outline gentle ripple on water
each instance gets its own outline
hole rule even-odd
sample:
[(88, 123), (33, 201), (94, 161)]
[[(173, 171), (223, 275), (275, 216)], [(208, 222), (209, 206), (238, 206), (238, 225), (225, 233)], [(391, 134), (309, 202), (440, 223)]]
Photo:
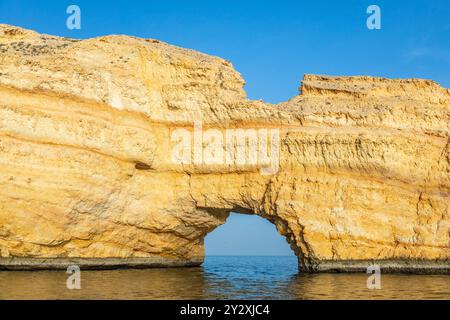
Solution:
[(296, 257), (207, 257), (203, 267), (162, 269), (82, 271), (81, 276), (82, 290), (66, 290), (66, 280), (68, 276), (64, 271), (0, 271), (0, 299), (450, 299), (450, 275), (402, 275), (386, 274), (381, 277), (382, 290), (370, 290), (366, 288), (367, 274), (298, 274)]

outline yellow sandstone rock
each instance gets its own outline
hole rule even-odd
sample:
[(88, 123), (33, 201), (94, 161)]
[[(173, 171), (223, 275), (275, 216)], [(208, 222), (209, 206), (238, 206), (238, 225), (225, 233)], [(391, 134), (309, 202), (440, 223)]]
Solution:
[(0, 268), (60, 268), (77, 262), (82, 268), (113, 266), (166, 266), (199, 265), (203, 260), (203, 240), (207, 234), (223, 223), (231, 211), (259, 215), (273, 222), (298, 256), (300, 271), (359, 271), (374, 263), (380, 264), (385, 271), (450, 272), (450, 92), (432, 81), (415, 79), (395, 80), (367, 77), (337, 77), (306, 75), (301, 86), (301, 94), (287, 102), (277, 105), (248, 100), (243, 89), (244, 81), (228, 61), (153, 40), (122, 36), (107, 36), (81, 41), (45, 35), (7, 25), (0, 26)]

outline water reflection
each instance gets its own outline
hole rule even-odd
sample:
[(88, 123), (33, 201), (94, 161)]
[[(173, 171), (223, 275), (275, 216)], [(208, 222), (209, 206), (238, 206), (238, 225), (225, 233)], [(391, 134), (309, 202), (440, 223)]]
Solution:
[(81, 271), (81, 290), (67, 290), (66, 281), (69, 275), (62, 271), (0, 272), (0, 299), (201, 299), (203, 295), (203, 290), (205, 278), (201, 268), (177, 268), (171, 269), (114, 270), (94, 271)]
[(382, 275), (381, 286), (381, 290), (369, 290), (366, 286), (367, 276), (364, 274), (321, 274), (317, 275), (298, 275), (289, 283), (288, 290), (294, 299), (337, 299), (341, 300), (346, 299), (450, 299), (450, 276), (446, 275), (412, 275), (390, 274)]
[(450, 299), (450, 276), (442, 275), (427, 276), (423, 275), (382, 275), (382, 290), (368, 290), (366, 286), (367, 274), (323, 274), (309, 275), (297, 274), (297, 267), (295, 257), (209, 257), (202, 268), (193, 268), (126, 270), (81, 271), (81, 290), (68, 290), (66, 286), (67, 274), (63, 271), (40, 271), (26, 272), (6, 271), (0, 272), (0, 299)]

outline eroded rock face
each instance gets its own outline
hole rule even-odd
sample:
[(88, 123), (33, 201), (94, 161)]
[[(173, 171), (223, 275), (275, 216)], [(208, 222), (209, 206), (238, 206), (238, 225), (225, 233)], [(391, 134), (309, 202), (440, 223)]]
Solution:
[(4, 268), (64, 267), (70, 262), (97, 267), (109, 265), (197, 265), (203, 261), (203, 240), (205, 235), (224, 222), (231, 211), (260, 215), (273, 222), (298, 256), (301, 271), (361, 270), (371, 263), (378, 263), (387, 270), (449, 272), (450, 246), (450, 92), (432, 81), (420, 80), (392, 80), (368, 77), (305, 76), (298, 96), (285, 103), (274, 105), (247, 99), (243, 89), (244, 81), (227, 61), (156, 41), (123, 36), (109, 36), (80, 41), (44, 35), (7, 25), (0, 25), (0, 265)]

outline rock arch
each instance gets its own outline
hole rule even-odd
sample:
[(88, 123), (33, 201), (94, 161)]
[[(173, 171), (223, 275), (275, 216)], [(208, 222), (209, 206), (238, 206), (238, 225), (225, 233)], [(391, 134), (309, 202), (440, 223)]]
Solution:
[[(298, 254), (300, 271), (359, 271), (374, 263), (381, 264), (385, 271), (449, 272), (450, 244), (449, 236), (450, 172), (449, 121), (450, 95), (448, 90), (431, 81), (414, 79), (396, 80), (368, 77), (336, 77), (305, 75), (300, 95), (285, 103), (274, 105), (247, 99), (243, 87), (244, 81), (228, 61), (152, 40), (115, 35), (79, 41), (38, 34), (32, 31), (1, 24), (0, 31), (2, 50), (0, 84), (0, 268), (60, 268), (74, 262), (86, 267), (199, 265), (203, 259), (203, 237), (222, 223), (229, 212), (237, 210), (258, 214), (273, 222)], [(188, 163), (174, 161), (173, 131), (182, 129), (195, 135), (195, 123), (201, 121), (203, 130), (268, 130), (276, 133), (266, 147), (276, 145), (278, 154), (275, 170), (267, 170), (267, 162), (234, 163), (193, 161)], [(202, 141), (200, 145), (192, 145), (194, 153), (212, 141)], [(232, 142), (229, 150), (237, 150), (240, 142)]]

